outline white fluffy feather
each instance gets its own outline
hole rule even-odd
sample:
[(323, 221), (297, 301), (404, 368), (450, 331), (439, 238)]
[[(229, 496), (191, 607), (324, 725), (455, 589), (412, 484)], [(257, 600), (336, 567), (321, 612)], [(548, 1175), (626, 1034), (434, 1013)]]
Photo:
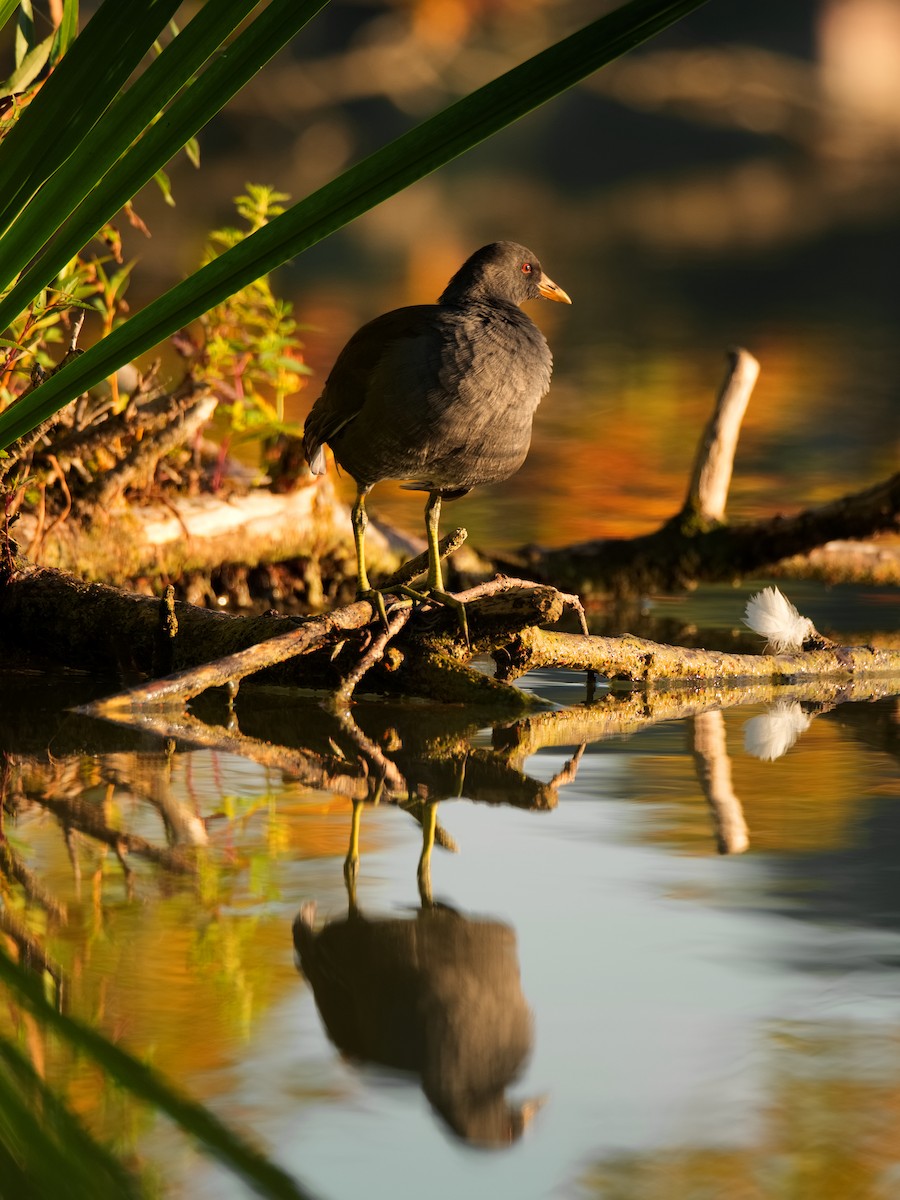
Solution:
[(779, 653), (800, 650), (805, 640), (816, 633), (812, 620), (802, 616), (791, 602), (775, 587), (768, 587), (748, 599), (744, 623), (761, 636), (767, 639), (766, 649)]
[(812, 716), (804, 711), (799, 702), (782, 702), (776, 704), (765, 713), (749, 720), (744, 727), (744, 746), (747, 753), (764, 761), (773, 761), (784, 754), (810, 725)]

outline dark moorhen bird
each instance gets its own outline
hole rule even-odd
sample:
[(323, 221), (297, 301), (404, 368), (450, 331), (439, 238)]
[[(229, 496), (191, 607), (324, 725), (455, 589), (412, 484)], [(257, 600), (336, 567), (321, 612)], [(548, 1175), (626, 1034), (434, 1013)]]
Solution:
[(534, 412), (550, 385), (552, 356), (543, 334), (518, 305), (539, 296), (571, 304), (570, 297), (545, 274), (537, 257), (528, 249), (511, 241), (498, 241), (476, 251), (454, 275), (436, 304), (405, 307), (382, 315), (359, 329), (341, 352), (304, 426), (304, 452), (314, 475), (326, 472), (324, 445), (329, 444), (336, 460), (356, 481), (358, 492), (352, 515), (357, 559), (359, 597), (382, 598), (370, 588), (365, 562), (366, 496), (375, 484), (384, 480), (402, 480), (405, 487), (430, 493), (425, 510), (428, 544), (427, 593), (457, 607), (461, 604), (445, 594), (438, 547), (438, 526), (442, 499), (457, 499), (478, 485), (506, 480), (522, 466), (530, 445)]

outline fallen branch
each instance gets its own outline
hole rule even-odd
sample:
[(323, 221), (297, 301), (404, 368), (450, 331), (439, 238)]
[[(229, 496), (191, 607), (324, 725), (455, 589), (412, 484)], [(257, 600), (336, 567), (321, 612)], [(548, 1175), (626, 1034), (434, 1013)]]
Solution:
[[(834, 647), (812, 639), (805, 650), (796, 654), (751, 655), (678, 648), (631, 637), (603, 638), (549, 631), (540, 627), (557, 623), (574, 599), (549, 586), (499, 578), (462, 593), (469, 619), (470, 643), (463, 641), (454, 612), (428, 603), (394, 619), (391, 639), (385, 638), (369, 602), (356, 602), (319, 617), (301, 619), (272, 616), (246, 619), (182, 604), (175, 605), (97, 585), (88, 585), (56, 571), (15, 572), (0, 589), (0, 647), (8, 654), (34, 646), (60, 666), (115, 676), (149, 676), (162, 661), (171, 661), (175, 673), (114, 694), (83, 711), (102, 713), (127, 707), (185, 702), (208, 688), (231, 685), (253, 674), (262, 682), (316, 688), (346, 699), (364, 676), (371, 691), (423, 697), (434, 701), (482, 705), (516, 714), (543, 702), (511, 685), (521, 674), (539, 667), (568, 668), (647, 687), (673, 682), (723, 681), (728, 679), (781, 681), (811, 678), (900, 675), (900, 652), (862, 647)], [(493, 679), (470, 665), (475, 654), (493, 654), (498, 674)], [(169, 628), (161, 654), (160, 616)], [(177, 636), (171, 637), (171, 622), (177, 617)]]
[(561, 547), (526, 546), (505, 566), (583, 593), (607, 592), (619, 596), (682, 591), (699, 581), (732, 581), (762, 572), (789, 558), (804, 555), (836, 539), (858, 539), (900, 529), (900, 473), (869, 488), (790, 517), (781, 516), (737, 525), (725, 524), (725, 508), (741, 423), (760, 368), (757, 360), (744, 349), (729, 352), (729, 366), (711, 418), (699, 441), (687, 496), (680, 512), (653, 533), (629, 539), (599, 539)]
[(303, 624), (222, 658), (131, 688), (91, 705), (86, 709), (100, 715), (108, 714), (119, 708), (176, 703), (180, 704), (210, 688), (235, 684), (247, 676), (315, 649), (332, 639), (336, 633), (359, 628), (372, 619), (372, 607), (366, 602), (345, 607), (323, 617), (309, 619)]
[(532, 670), (544, 667), (590, 670), (613, 681), (661, 688), (673, 683), (716, 683), (733, 680), (754, 680), (781, 684), (811, 679), (885, 676), (900, 678), (900, 652), (863, 647), (839, 647), (773, 655), (738, 654), (670, 646), (629, 636), (617, 638), (575, 635), (529, 627), (495, 654), (499, 677), (508, 682)]
[(389, 641), (395, 637), (406, 624), (412, 614), (412, 604), (407, 604), (389, 618), (388, 628), (384, 629), (375, 637), (367, 650), (347, 674), (334, 694), (335, 700), (342, 705), (348, 703), (356, 687), (362, 679), (383, 657)]

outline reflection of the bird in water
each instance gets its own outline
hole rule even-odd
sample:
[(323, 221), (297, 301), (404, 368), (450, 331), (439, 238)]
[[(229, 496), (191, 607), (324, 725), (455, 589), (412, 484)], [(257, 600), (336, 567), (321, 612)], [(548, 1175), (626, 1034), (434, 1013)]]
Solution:
[[(494, 751), (447, 741), (439, 754), (422, 721), (401, 722), (402, 734), (395, 723), (372, 726), (368, 737), (353, 721), (341, 720), (341, 735), (353, 741), (370, 766), (368, 795), (354, 798), (349, 847), (344, 867), (349, 900), (349, 915), (314, 931), (315, 904), (304, 904), (294, 924), (294, 940), (301, 969), (312, 989), (327, 1032), (339, 1050), (350, 1059), (406, 1072), (418, 1078), (429, 1102), (454, 1134), (472, 1145), (500, 1147), (519, 1139), (539, 1102), (509, 1103), (505, 1093), (526, 1062), (533, 1040), (532, 1017), (522, 994), (514, 931), (502, 922), (467, 916), (433, 901), (430, 863), (434, 844), (453, 849), (456, 845), (437, 823), (438, 802), (452, 797), (545, 810), (556, 805), (556, 789), (575, 773), (542, 784), (499, 759)], [(421, 910), (408, 917), (370, 918), (362, 914), (356, 902), (360, 823), (364, 804), (391, 797), (422, 824), (423, 838), (418, 870)]]
[(451, 1131), (469, 1144), (497, 1148), (518, 1140), (540, 1102), (511, 1103), (504, 1094), (525, 1065), (533, 1043), (533, 1020), (521, 989), (514, 930), (499, 921), (466, 916), (442, 905), (427, 904), (409, 917), (368, 918), (351, 902), (348, 916), (314, 930), (315, 903), (304, 904), (294, 924), (294, 941), (303, 974), (309, 982), (327, 1033), (340, 1051), (350, 1059), (409, 1073), (420, 1080), (424, 1094)]

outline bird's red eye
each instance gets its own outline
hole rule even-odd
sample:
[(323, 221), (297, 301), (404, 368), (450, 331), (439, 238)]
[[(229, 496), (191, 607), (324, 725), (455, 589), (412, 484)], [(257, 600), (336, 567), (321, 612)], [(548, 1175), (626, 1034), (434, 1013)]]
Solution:
[(522, 265), (521, 269), (523, 273), (527, 274), (532, 272), (532, 265), (530, 262), (526, 262)]

